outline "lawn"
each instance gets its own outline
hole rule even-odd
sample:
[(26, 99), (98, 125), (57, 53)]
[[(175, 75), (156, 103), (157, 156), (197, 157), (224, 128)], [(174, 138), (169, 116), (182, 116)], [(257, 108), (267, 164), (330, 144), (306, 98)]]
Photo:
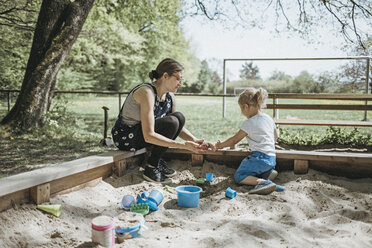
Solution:
[[(220, 139), (224, 139), (238, 130), (244, 119), (240, 112), (240, 109), (237, 103), (237, 98), (226, 98), (226, 118), (222, 117), (222, 97), (204, 97), (182, 96), (177, 96), (177, 110), (182, 112), (186, 117), (186, 126), (195, 136), (213, 141)], [(119, 110), (118, 97), (77, 97), (69, 99), (68, 107), (69, 111), (73, 112), (82, 117), (87, 121), (98, 125), (91, 128), (98, 131), (102, 129), (103, 121), (103, 113), (102, 106), (107, 106), (109, 109), (109, 116), (110, 128), (114, 123)], [(348, 111), (316, 110), (279, 110), (280, 118), (316, 119), (333, 120), (362, 120), (364, 116), (364, 111)], [(297, 132), (310, 134), (313, 133), (325, 133), (327, 127), (305, 126), (284, 126), (282, 127), (290, 132)], [(280, 100), (280, 103), (301, 104), (309, 104), (313, 103), (326, 104), (357, 104), (353, 101), (306, 100)], [(366, 134), (371, 132), (370, 128), (358, 128), (361, 132)], [(265, 109), (264, 112), (272, 116), (273, 110)], [(368, 112), (368, 120), (372, 120), (372, 113)], [(353, 128), (342, 127), (346, 130), (352, 130)], [(365, 104), (361, 100), (358, 104)], [(267, 103), (272, 103), (270, 98)]]

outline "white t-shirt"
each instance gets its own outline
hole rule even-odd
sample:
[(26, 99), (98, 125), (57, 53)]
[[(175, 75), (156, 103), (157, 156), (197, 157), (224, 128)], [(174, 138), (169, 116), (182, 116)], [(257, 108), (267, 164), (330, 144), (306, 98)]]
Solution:
[(275, 156), (275, 150), (274, 129), (276, 128), (275, 123), (272, 118), (268, 115), (264, 113), (260, 113), (243, 122), (241, 129), (242, 130), (247, 133), (246, 137), (249, 145), (252, 151), (258, 151), (266, 154), (270, 156)]

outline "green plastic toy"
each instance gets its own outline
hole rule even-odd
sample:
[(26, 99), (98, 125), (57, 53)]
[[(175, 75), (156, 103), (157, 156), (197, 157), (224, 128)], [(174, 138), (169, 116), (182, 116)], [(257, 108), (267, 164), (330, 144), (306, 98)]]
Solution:
[(196, 178), (196, 183), (199, 184), (204, 184), (205, 182), (205, 178), (198, 178), (197, 180)]
[(133, 205), (130, 209), (131, 212), (139, 213), (143, 215), (144, 216), (149, 213), (149, 207), (147, 203), (140, 203)]
[(175, 194), (176, 193), (175, 188), (167, 185), (163, 186), (165, 187), (165, 190), (171, 193)]

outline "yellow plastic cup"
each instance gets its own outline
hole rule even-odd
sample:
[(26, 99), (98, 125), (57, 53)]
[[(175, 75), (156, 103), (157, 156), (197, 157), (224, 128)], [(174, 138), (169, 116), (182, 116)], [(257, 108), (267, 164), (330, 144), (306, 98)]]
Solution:
[(60, 204), (55, 204), (57, 205), (37, 205), (37, 208), (46, 212), (54, 215), (58, 217), (59, 217), (61, 213), (62, 207)]

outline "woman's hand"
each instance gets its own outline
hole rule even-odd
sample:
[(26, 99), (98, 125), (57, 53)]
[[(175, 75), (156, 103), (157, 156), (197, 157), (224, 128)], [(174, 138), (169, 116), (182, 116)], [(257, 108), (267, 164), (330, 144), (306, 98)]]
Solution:
[(195, 153), (199, 153), (203, 150), (200, 149), (200, 144), (192, 141), (185, 141), (185, 144), (184, 142), (185, 147), (184, 148), (191, 151)]
[(195, 139), (194, 142), (199, 144), (200, 145), (204, 143), (204, 139)]
[(210, 147), (212, 151), (215, 151), (216, 150), (214, 144), (208, 141), (206, 141), (203, 139), (195, 139), (194, 142), (199, 144), (199, 147), (198, 148), (202, 150), (208, 150)]
[(206, 141), (204, 141), (200, 146), (201, 149), (204, 150), (208, 150), (209, 148), (213, 151), (216, 151), (216, 149), (213, 143)]

